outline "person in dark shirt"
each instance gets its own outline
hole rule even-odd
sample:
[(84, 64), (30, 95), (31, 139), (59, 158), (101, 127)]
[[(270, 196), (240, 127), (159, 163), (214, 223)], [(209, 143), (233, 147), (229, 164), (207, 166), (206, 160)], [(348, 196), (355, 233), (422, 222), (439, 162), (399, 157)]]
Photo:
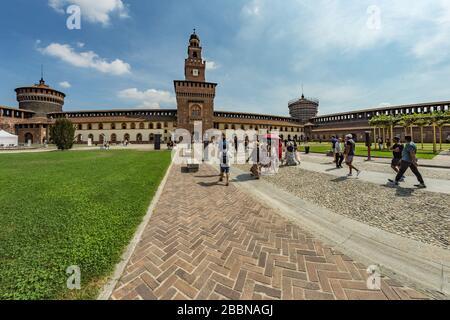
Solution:
[(332, 136), (331, 142), (332, 146), (332, 150), (334, 155), (334, 163), (338, 163), (338, 156), (335, 150), (336, 150), (336, 143), (338, 143), (338, 139), (334, 136)]
[[(397, 173), (400, 171), (402, 156), (403, 151), (404, 147), (400, 142), (400, 138), (395, 136), (394, 141), (394, 145), (389, 149), (394, 152), (393, 153), (393, 159), (391, 163), (391, 166), (393, 170)], [(404, 177), (402, 177), (402, 180), (404, 180)]]
[(361, 172), (360, 170), (356, 168), (353, 164), (355, 153), (356, 148), (356, 144), (354, 140), (353, 139), (353, 134), (352, 136), (351, 134), (346, 136), (345, 149), (344, 156), (345, 154), (345, 161), (350, 171), (348, 175), (350, 178), (353, 174), (353, 170), (357, 171), (357, 176), (359, 176)]

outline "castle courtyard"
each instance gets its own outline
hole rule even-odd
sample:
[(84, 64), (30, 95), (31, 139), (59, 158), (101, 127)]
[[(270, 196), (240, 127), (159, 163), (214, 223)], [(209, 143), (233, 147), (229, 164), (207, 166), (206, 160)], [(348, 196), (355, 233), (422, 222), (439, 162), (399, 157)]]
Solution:
[[(249, 175), (249, 165), (233, 165), (230, 188), (218, 182), (219, 174), (216, 167), (204, 163), (198, 172), (184, 172), (181, 165), (170, 164), (170, 151), (155, 152), (151, 148), (136, 145), (105, 150), (83, 147), (64, 153), (54, 151), (0, 154), (1, 177), (11, 182), (1, 189), (0, 198), (5, 209), (2, 213), (2, 258), (0, 292), (3, 299), (93, 298), (118, 300), (143, 299), (229, 299), (233, 300), (288, 299), (300, 300), (411, 299), (446, 299), (449, 288), (447, 283), (450, 240), (449, 210), (450, 170), (447, 155), (440, 156), (442, 167), (434, 167), (431, 160), (424, 160), (422, 173), (429, 187), (425, 190), (414, 189), (415, 177), (408, 173), (406, 183), (397, 189), (384, 183), (393, 174), (388, 164), (381, 159), (369, 163), (359, 157), (354, 163), (364, 172), (358, 177), (346, 177), (346, 170), (335, 170), (332, 158), (319, 154), (300, 154), (301, 164), (297, 167), (281, 167), (277, 174), (255, 180)], [(82, 273), (82, 290), (74, 291), (65, 288), (65, 267), (79, 265)], [(380, 288), (368, 287), (368, 267), (380, 267)]]
[[(160, 199), (149, 222), (111, 291), (110, 299), (229, 299), (233, 300), (290, 299), (300, 300), (331, 299), (431, 299), (445, 297), (412, 281), (390, 278), (387, 272), (382, 275), (380, 290), (371, 290), (367, 288), (368, 265), (354, 260), (332, 244), (322, 241), (320, 235), (312, 233), (281, 209), (277, 210), (246, 190), (249, 176), (240, 170), (229, 189), (218, 183), (217, 170), (204, 164), (198, 173), (182, 173), (180, 166), (173, 166)], [(418, 236), (414, 231), (414, 222), (404, 225), (406, 212), (400, 211), (396, 221), (376, 217), (382, 209), (366, 192), (368, 188), (377, 189), (376, 185), (361, 183), (357, 197), (368, 204), (358, 212), (352, 212), (360, 203), (355, 203), (342, 213), (358, 220), (365, 219), (367, 223), (448, 249), (448, 225), (442, 227), (434, 218), (422, 224)], [(331, 176), (316, 174), (298, 168), (286, 169), (267, 181), (283, 189), (288, 189), (294, 185), (281, 186), (288, 180), (298, 183), (292, 196), (299, 196), (326, 207), (332, 201), (326, 195), (336, 184)], [(437, 219), (449, 213), (443, 211), (448, 204), (448, 196), (435, 194), (433, 199), (437, 201), (432, 210)], [(388, 205), (397, 198), (393, 190), (387, 189), (380, 200)], [(353, 193), (355, 188), (350, 182), (340, 188), (344, 199), (347, 192)], [(420, 222), (420, 214), (413, 212), (409, 213)], [(415, 196), (413, 207), (420, 198), (424, 194)], [(342, 209), (346, 206), (338, 201), (337, 206)], [(297, 213), (301, 215), (302, 207), (296, 207)]]
[[(158, 301), (140, 304), (151, 317), (162, 311), (164, 319), (203, 315), (207, 318), (268, 315), (261, 309), (271, 310), (275, 318), (290, 319), (281, 312), (296, 314), (283, 306), (285, 300), (396, 300), (435, 301), (450, 300), (450, 97), (445, 80), (450, 72), (449, 31), (450, 6), (445, 0), (427, 4), (350, 1), (273, 1), (257, 0), (223, 1), (52, 0), (34, 1), (18, 0), (2, 7), (2, 43), (7, 50), (0, 51), (0, 225), (0, 300), (94, 300), (116, 315), (117, 301)], [(315, 309), (320, 312), (340, 313), (336, 308)], [(288, 302), (301, 315), (305, 309)], [(344, 313), (360, 314), (345, 305)], [(223, 311), (212, 309), (218, 299)]]

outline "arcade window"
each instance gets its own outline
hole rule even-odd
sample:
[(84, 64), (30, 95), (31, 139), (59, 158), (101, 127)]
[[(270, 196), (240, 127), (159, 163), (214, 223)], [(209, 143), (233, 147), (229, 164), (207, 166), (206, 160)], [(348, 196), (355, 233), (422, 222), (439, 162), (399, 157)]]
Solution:
[(194, 106), (192, 109), (191, 113), (191, 117), (194, 118), (200, 118), (201, 116), (201, 108), (198, 106)]

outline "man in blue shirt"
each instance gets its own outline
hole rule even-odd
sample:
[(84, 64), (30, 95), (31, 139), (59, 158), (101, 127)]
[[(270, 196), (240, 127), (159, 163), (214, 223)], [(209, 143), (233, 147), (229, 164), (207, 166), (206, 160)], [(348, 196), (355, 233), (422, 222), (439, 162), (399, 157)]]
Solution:
[(426, 187), (424, 180), (418, 169), (418, 164), (416, 155), (417, 151), (417, 148), (413, 141), (411, 136), (408, 136), (404, 139), (406, 140), (406, 144), (404, 147), (402, 154), (402, 158), (401, 162), (400, 169), (396, 177), (395, 181), (390, 179), (388, 180), (398, 186), (408, 168), (412, 169), (411, 170), (417, 178), (420, 184), (414, 186), (418, 188), (425, 189)]

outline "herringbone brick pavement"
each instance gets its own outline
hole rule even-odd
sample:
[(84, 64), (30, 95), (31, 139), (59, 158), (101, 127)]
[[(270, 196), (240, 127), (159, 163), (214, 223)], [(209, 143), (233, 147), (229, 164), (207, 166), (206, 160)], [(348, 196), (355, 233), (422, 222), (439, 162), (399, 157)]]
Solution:
[(145, 231), (110, 299), (201, 299), (231, 299), (235, 300), (288, 299), (426, 299), (426, 296), (391, 279), (383, 278), (380, 291), (367, 290), (367, 267), (357, 262), (319, 241), (315, 237), (260, 203), (231, 184), (228, 188), (216, 183), (218, 179), (216, 172), (213, 168), (203, 165), (198, 173), (182, 173), (179, 166), (173, 167), (162, 196)]

